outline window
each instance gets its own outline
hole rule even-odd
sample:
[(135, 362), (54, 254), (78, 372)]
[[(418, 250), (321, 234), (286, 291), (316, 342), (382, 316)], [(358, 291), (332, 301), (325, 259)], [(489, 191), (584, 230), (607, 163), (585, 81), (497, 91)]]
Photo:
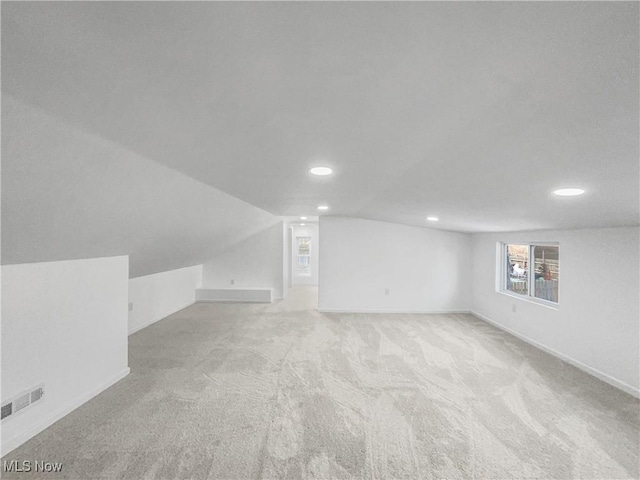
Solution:
[(296, 237), (297, 247), (297, 263), (298, 273), (301, 275), (310, 275), (310, 249), (311, 237)]
[(558, 303), (559, 269), (559, 246), (548, 244), (503, 244), (502, 253), (502, 276), (501, 289), (516, 294), (535, 298), (549, 302)]

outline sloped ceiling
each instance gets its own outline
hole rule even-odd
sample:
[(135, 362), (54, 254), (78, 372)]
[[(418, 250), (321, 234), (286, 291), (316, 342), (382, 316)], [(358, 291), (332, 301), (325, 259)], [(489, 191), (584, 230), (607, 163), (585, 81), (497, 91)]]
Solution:
[[(424, 226), (425, 215), (439, 215), (438, 228), (468, 232), (639, 225), (638, 72), (638, 2), (2, 2), (2, 73), (3, 107), (6, 95), (73, 129), (147, 162), (134, 176), (126, 170), (94, 168), (90, 157), (78, 158), (75, 166), (98, 183), (105, 174), (100, 200), (83, 206), (57, 192), (75, 188), (73, 173), (61, 173), (48, 156), (31, 157), (29, 169), (46, 171), (51, 185), (39, 184), (17, 166), (30, 142), (3, 149), (3, 253), (16, 252), (25, 235), (49, 234), (65, 223), (38, 231), (21, 211), (28, 190), (36, 218), (44, 221), (69, 207), (86, 221), (88, 231), (101, 228), (91, 210), (103, 208), (105, 215), (131, 215), (131, 225), (143, 222), (146, 238), (135, 239), (143, 249), (197, 242), (187, 251), (200, 251), (222, 235), (212, 226), (206, 232), (176, 213), (169, 240), (156, 239), (153, 224), (166, 221), (161, 213), (141, 220), (129, 209), (147, 201), (149, 188), (165, 192), (167, 204), (176, 205), (170, 198), (188, 195), (184, 205), (201, 205), (201, 220), (220, 221), (204, 197), (225, 192), (239, 201), (247, 213), (252, 205), (275, 215), (314, 215), (319, 202), (331, 205), (330, 213)], [(166, 171), (160, 165), (193, 179), (202, 191), (198, 201), (187, 184), (153, 187), (149, 171)], [(319, 162), (333, 166), (336, 174), (330, 179), (310, 179), (306, 169)], [(582, 198), (560, 199), (550, 193), (556, 188), (575, 185), (588, 190)], [(3, 129), (29, 129), (13, 114), (25, 105), (3, 112)], [(122, 183), (129, 197), (115, 208), (109, 190)], [(82, 242), (101, 241), (88, 233)], [(148, 254), (171, 255), (173, 248)]]
[(2, 99), (2, 260), (4, 264), (62, 260), (130, 254), (130, 276), (134, 277), (201, 263), (279, 220), (270, 214), (212, 187), (129, 151), (110, 141), (81, 131), (4, 95)]

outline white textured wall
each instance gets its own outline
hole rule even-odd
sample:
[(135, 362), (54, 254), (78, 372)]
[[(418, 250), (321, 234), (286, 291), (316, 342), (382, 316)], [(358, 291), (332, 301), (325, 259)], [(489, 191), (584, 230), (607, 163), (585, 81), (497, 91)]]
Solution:
[(118, 380), (128, 373), (127, 315), (128, 257), (119, 257), (2, 266), (2, 401), (44, 382), (45, 395), (42, 400), (2, 422), (2, 455), (7, 453)]
[[(306, 224), (305, 226), (295, 225), (292, 226), (291, 272), (293, 285), (318, 285), (319, 263), (319, 229), (317, 224)], [(297, 244), (296, 237), (311, 237), (310, 258), (310, 275), (301, 275), (297, 267)]]
[[(473, 311), (488, 319), (631, 392), (639, 392), (639, 325), (640, 321), (639, 298), (639, 227), (618, 228), (487, 234), (474, 234), (472, 256), (474, 261), (473, 276)], [(496, 246), (497, 242), (526, 243), (538, 241), (560, 242), (559, 306), (555, 309), (496, 292)], [(511, 311), (515, 304), (516, 312)]]
[[(203, 288), (272, 288), (272, 299), (278, 299), (283, 298), (284, 275), (283, 270), (284, 260), (283, 237), (284, 228), (281, 221), (271, 227), (267, 228), (230, 248), (230, 249), (206, 262), (203, 267)], [(236, 283), (231, 286), (231, 279)]]
[(201, 287), (202, 281), (202, 265), (188, 267), (139, 277), (129, 280), (129, 302), (133, 305), (133, 310), (129, 312), (129, 334), (133, 333), (195, 302), (195, 290)]
[[(374, 312), (397, 311), (406, 312), (465, 311), (470, 309), (470, 235), (347, 217), (320, 217), (320, 249), (319, 308), (324, 311), (347, 311)], [(388, 287), (390, 294), (384, 295)]]

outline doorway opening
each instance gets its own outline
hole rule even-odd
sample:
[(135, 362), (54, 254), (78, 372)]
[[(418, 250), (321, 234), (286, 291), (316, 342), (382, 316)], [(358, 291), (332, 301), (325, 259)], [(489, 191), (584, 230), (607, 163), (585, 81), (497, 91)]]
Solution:
[(290, 229), (289, 254), (289, 258), (290, 272), (289, 270), (290, 287), (299, 285), (318, 286), (319, 258), (319, 228), (317, 223), (307, 223), (303, 225), (292, 224)]

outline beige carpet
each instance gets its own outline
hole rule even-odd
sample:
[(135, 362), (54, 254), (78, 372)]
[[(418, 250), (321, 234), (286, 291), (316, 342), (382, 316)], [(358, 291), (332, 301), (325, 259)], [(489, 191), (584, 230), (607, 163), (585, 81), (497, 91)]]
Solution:
[[(196, 304), (129, 337), (131, 374), (3, 459), (64, 462), (62, 474), (46, 474), (46, 478), (214, 479), (219, 478), (339, 478), (486, 479), (525, 478), (590, 479), (639, 478), (639, 401), (469, 315), (367, 314), (321, 314), (314, 310), (315, 289), (295, 288), (287, 301), (271, 305)], [(33, 478), (33, 474), (10, 474), (3, 478)]]

